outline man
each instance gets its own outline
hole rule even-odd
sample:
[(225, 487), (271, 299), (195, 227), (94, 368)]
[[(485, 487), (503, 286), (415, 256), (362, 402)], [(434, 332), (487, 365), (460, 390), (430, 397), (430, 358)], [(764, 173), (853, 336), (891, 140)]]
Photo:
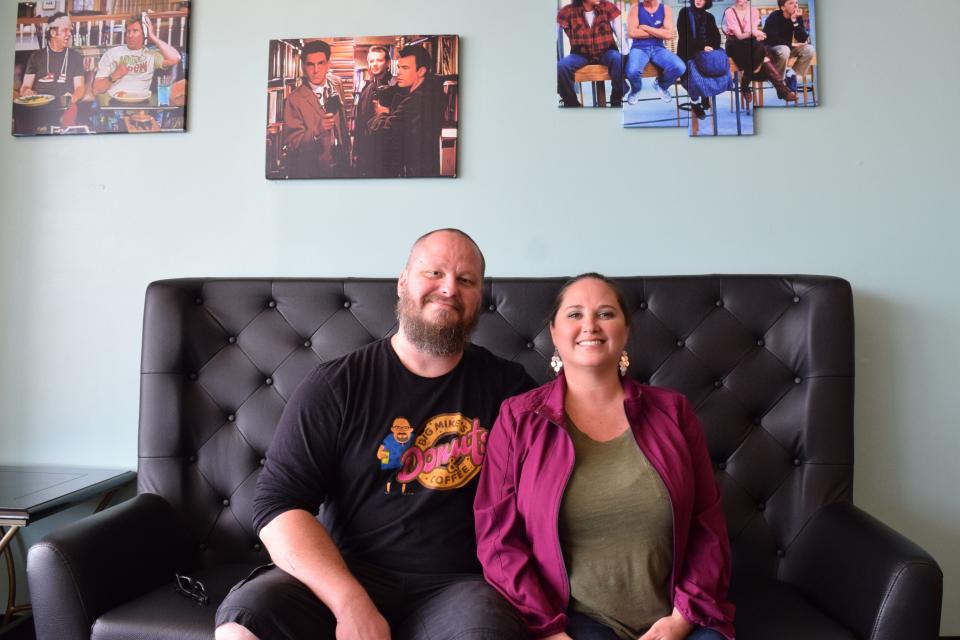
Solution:
[[(411, 436), (413, 432), (413, 427), (406, 418), (401, 416), (394, 419), (390, 434), (386, 436), (378, 449), (376, 455), (381, 465), (382, 470), (394, 469), (399, 470), (403, 468), (403, 455), (412, 444)], [(389, 494), (391, 490), (391, 479), (387, 479), (385, 492)], [(407, 484), (402, 482), (401, 491), (405, 494)]]
[[(778, 0), (779, 10), (773, 12), (767, 17), (763, 30), (766, 35), (765, 43), (767, 55), (780, 74), (792, 91), (796, 91), (796, 77), (805, 75), (815, 56), (815, 48), (808, 43), (809, 37), (804, 21), (802, 9), (799, 7), (798, 0)], [(786, 68), (790, 57), (796, 58), (790, 69)]]
[(35, 51), (29, 56), (20, 90), (20, 96), (25, 97), (37, 94), (53, 95), (60, 102), (64, 95), (70, 94), (74, 102), (81, 100), (85, 92), (83, 56), (69, 47), (72, 36), (72, 24), (68, 15), (60, 11), (48, 17), (47, 44), (45, 48)]
[(286, 166), (289, 177), (296, 178), (334, 177), (347, 175), (349, 171), (349, 142), (341, 81), (330, 70), (331, 46), (323, 40), (314, 40), (305, 44), (301, 52), (303, 83), (291, 93), (284, 106), (283, 125), (283, 135), (287, 153)]
[(642, 0), (631, 7), (628, 17), (628, 33), (633, 40), (627, 59), (626, 74), (631, 88), (627, 98), (628, 104), (637, 104), (642, 84), (642, 74), (648, 63), (652, 63), (660, 72), (653, 82), (653, 87), (663, 102), (672, 102), (671, 89), (675, 83), (686, 71), (686, 63), (666, 47), (666, 42), (676, 37), (672, 8), (660, 0)]
[(378, 177), (384, 174), (384, 149), (382, 136), (369, 130), (369, 124), (376, 115), (376, 106), (381, 105), (389, 107), (391, 103), (391, 95), (395, 88), (391, 83), (393, 77), (389, 69), (390, 55), (386, 47), (375, 45), (369, 49), (367, 56), (368, 70), (368, 80), (360, 93), (356, 103), (354, 125), (355, 130), (354, 141), (355, 166), (357, 175), (364, 177)]
[(562, 7), (557, 14), (557, 22), (566, 34), (570, 42), (571, 52), (557, 63), (558, 91), (564, 107), (581, 107), (575, 91), (574, 76), (577, 70), (589, 64), (601, 64), (607, 67), (612, 83), (610, 103), (613, 107), (621, 107), (623, 90), (623, 71), (622, 56), (616, 43), (614, 21), (622, 12), (608, 0), (573, 0), (572, 4)]
[(385, 176), (426, 177), (440, 175), (440, 138), (442, 126), (442, 104), (439, 98), (439, 88), (431, 72), (432, 60), (429, 52), (421, 46), (412, 45), (402, 48), (398, 60), (397, 79), (398, 95), (394, 98), (392, 106), (379, 104), (375, 107), (376, 117), (368, 124), (370, 133), (384, 135), (385, 157)]
[[(440, 229), (417, 239), (397, 283), (398, 333), (317, 368), (298, 388), (285, 408), (258, 481), (254, 503), (254, 525), (276, 565), (261, 568), (231, 592), (217, 612), (217, 639), (416, 640), (471, 640), (526, 637), (525, 626), (516, 612), (483, 580), (476, 554), (472, 506), (488, 433), (503, 399), (533, 387), (523, 368), (466, 342), (478, 318), (482, 295), (483, 255), (470, 237), (456, 229)], [(398, 433), (405, 422), (412, 426), (411, 445), (403, 450), (400, 469), (383, 469), (385, 435), (396, 425)], [(407, 491), (384, 492), (387, 480), (411, 484)], [(324, 525), (314, 516), (324, 504)]]
[[(182, 55), (171, 45), (163, 41), (156, 35), (152, 22), (148, 20), (141, 21), (141, 16), (133, 16), (125, 22), (125, 43), (107, 50), (99, 61), (93, 88), (95, 96), (107, 93), (111, 98), (122, 92), (129, 94), (146, 94), (150, 92), (155, 70), (169, 68), (179, 63)], [(157, 48), (145, 48), (145, 41), (148, 41)], [(142, 30), (146, 23), (147, 33)]]

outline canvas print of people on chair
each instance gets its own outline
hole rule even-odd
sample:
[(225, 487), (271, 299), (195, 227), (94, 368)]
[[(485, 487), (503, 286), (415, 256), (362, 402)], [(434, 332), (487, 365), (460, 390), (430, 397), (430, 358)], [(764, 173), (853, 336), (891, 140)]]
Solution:
[(621, 45), (624, 41), (624, 2), (620, 0), (559, 0), (556, 17), (557, 27), (557, 89), (560, 107), (621, 107), (624, 92), (624, 58)]
[(622, 106), (624, 128), (686, 128), (692, 137), (753, 135), (755, 107), (813, 107), (819, 103), (814, 0), (559, 0), (557, 16), (557, 53), (558, 99), (561, 106)]

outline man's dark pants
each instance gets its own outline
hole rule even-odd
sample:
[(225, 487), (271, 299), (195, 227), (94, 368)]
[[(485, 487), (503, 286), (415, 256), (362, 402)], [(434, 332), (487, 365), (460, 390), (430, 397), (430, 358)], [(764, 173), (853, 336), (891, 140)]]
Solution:
[[(484, 581), (480, 574), (397, 574), (377, 567), (348, 561), (352, 573), (364, 587), (378, 609), (390, 625), (392, 640), (521, 640), (527, 638), (526, 627), (515, 609)], [(333, 614), (302, 583), (272, 564), (257, 569), (231, 591), (217, 612), (216, 626), (231, 622), (241, 624), (262, 640), (334, 640), (336, 623)]]

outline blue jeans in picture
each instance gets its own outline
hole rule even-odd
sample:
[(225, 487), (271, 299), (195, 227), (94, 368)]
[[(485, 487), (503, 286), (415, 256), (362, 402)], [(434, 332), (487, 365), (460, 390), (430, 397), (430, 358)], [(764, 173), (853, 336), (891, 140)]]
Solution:
[(657, 46), (641, 48), (635, 47), (630, 50), (628, 54), (626, 69), (626, 76), (633, 92), (639, 92), (641, 88), (643, 71), (649, 61), (661, 71), (657, 81), (660, 87), (667, 90), (682, 76), (686, 69), (686, 65), (681, 58), (664, 47)]
[[(615, 632), (610, 628), (583, 614), (570, 612), (566, 632), (573, 640), (620, 640)], [(725, 640), (724, 636), (718, 632), (704, 627), (697, 627), (687, 636), (686, 640)]]
[[(587, 58), (579, 54), (571, 53), (559, 61), (557, 66), (558, 78), (558, 92), (565, 106), (578, 106), (579, 102), (575, 90), (574, 73), (589, 63)], [(610, 76), (612, 80), (612, 89), (610, 99), (610, 103), (618, 103), (622, 100), (623, 90), (623, 67), (622, 56), (618, 50), (609, 50), (604, 53), (599, 62), (607, 67)]]

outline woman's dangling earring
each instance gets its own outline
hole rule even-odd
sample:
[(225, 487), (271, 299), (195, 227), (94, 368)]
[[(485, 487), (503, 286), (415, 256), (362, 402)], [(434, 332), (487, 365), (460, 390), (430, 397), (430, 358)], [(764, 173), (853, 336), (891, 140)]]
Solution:
[(621, 355), (618, 366), (620, 375), (621, 377), (625, 376), (630, 363), (628, 354), (626, 350), (624, 350)]
[(550, 361), (550, 366), (557, 375), (563, 366), (563, 363), (556, 348)]

